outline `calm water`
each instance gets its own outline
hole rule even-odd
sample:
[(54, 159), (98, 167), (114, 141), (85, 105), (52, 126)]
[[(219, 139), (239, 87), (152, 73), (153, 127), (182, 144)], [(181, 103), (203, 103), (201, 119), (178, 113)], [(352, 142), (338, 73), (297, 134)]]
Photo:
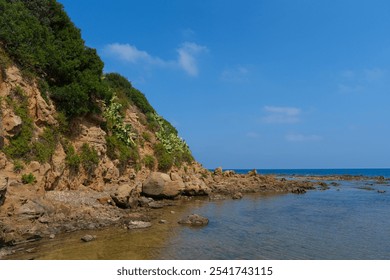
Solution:
[[(371, 176), (369, 177), (376, 176), (382, 176), (390, 178), (390, 168), (383, 168), (381, 169), (257, 169), (258, 174), (266, 174), (289, 175), (304, 175), (302, 176), (315, 175), (323, 176), (328, 175), (354, 175)], [(237, 173), (242, 174), (248, 173), (251, 169), (234, 169)]]
[[(151, 229), (130, 231), (118, 229), (110, 229), (94, 232), (85, 232), (98, 235), (97, 240), (89, 243), (82, 243), (79, 237), (86, 233), (75, 233), (58, 237), (53, 240), (31, 245), (36, 247), (31, 254), (22, 253), (12, 256), (18, 259), (28, 258), (47, 259), (386, 259), (390, 260), (390, 183), (378, 184), (374, 181), (366, 181), (339, 181), (340, 185), (325, 191), (316, 190), (310, 191), (303, 195), (288, 194), (280, 195), (264, 195), (246, 196), (241, 200), (209, 201), (205, 200), (193, 201), (187, 204), (170, 207), (162, 211), (156, 211), (158, 216)], [(208, 217), (211, 223), (206, 227), (199, 229), (179, 226), (176, 221), (190, 213), (197, 213)], [(168, 224), (158, 224), (158, 219), (166, 219)], [(378, 190), (387, 192), (380, 194)]]

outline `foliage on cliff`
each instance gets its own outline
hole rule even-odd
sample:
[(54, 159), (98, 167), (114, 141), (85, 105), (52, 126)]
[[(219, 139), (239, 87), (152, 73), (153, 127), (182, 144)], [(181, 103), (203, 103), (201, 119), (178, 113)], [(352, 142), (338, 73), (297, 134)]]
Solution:
[[(157, 159), (158, 169), (167, 170), (174, 164), (178, 166), (185, 161), (190, 163), (193, 159), (187, 144), (178, 136), (177, 130), (168, 122), (157, 114), (143, 93), (138, 90), (124, 77), (116, 73), (103, 74), (104, 64), (95, 50), (86, 46), (79, 29), (73, 24), (60, 3), (54, 0), (0, 0), (0, 78), (6, 79), (6, 68), (12, 64), (16, 64), (27, 80), (36, 81), (39, 86), (41, 94), (46, 101), (53, 101), (59, 113), (57, 117), (58, 127), (46, 127), (44, 132), (33, 139), (33, 120), (28, 116), (26, 98), (20, 89), (7, 101), (14, 111), (24, 121), (21, 132), (9, 139), (9, 145), (1, 149), (11, 158), (27, 161), (36, 160), (42, 163), (50, 161), (57, 142), (63, 137), (67, 138), (70, 130), (64, 127), (74, 120), (93, 115), (103, 117), (104, 121), (99, 124), (106, 131), (107, 154), (112, 160), (117, 159), (124, 169), (129, 165), (140, 165), (142, 161), (146, 167), (153, 169), (155, 163), (149, 155), (141, 161), (138, 147), (151, 140), (149, 134), (153, 133), (157, 142), (153, 143), (154, 153)], [(85, 148), (79, 154), (71, 146), (67, 150), (67, 166), (75, 171), (79, 169), (80, 164), (91, 171), (96, 167), (96, 155)], [(147, 133), (138, 131), (125, 121), (126, 111), (131, 107), (136, 107), (138, 112), (143, 115), (143, 124), (150, 131)], [(93, 157), (91, 166), (86, 166), (83, 161), (82, 152)]]

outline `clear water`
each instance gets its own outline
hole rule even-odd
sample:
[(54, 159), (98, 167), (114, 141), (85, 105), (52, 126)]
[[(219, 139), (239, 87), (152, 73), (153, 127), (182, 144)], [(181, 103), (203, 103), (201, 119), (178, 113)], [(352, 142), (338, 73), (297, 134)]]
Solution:
[[(11, 257), (18, 259), (32, 258), (41, 259), (289, 259), (390, 259), (390, 187), (389, 183), (379, 184), (373, 180), (363, 181), (339, 181), (340, 185), (325, 191), (314, 190), (302, 195), (289, 194), (279, 195), (258, 195), (246, 196), (241, 200), (230, 200), (218, 201), (198, 200), (156, 211), (156, 220), (150, 229), (129, 231), (116, 228), (93, 232), (67, 234), (52, 240), (33, 244), (32, 253), (27, 253), (23, 250)], [(208, 226), (201, 228), (184, 227), (177, 224), (178, 219), (191, 213), (195, 213), (208, 217), (210, 221)], [(86, 233), (98, 235), (97, 240), (89, 243), (82, 243), (79, 238)], [(158, 219), (167, 219), (167, 224), (158, 224)]]
[[(390, 168), (385, 168), (377, 169), (371, 168), (373, 169), (257, 169), (258, 174), (264, 174), (287, 175), (300, 175), (304, 176), (313, 175), (323, 176), (330, 175), (354, 175), (358, 176), (358, 175), (371, 177), (376, 176), (383, 176), (390, 179)], [(243, 174), (248, 173), (251, 169), (234, 169), (236, 173)]]

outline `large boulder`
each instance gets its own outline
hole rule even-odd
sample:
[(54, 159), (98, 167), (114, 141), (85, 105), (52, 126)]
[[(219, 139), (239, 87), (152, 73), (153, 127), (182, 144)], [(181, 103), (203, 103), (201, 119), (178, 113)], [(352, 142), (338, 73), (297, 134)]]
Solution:
[(7, 192), (8, 182), (8, 177), (4, 178), (1, 178), (0, 181), (0, 206), (2, 206), (4, 204), (6, 192)]
[(158, 198), (173, 198), (179, 195), (185, 188), (184, 184), (182, 180), (178, 180), (172, 181), (171, 177), (167, 174), (159, 172), (152, 172), (147, 179), (143, 182), (142, 189), (142, 193), (146, 196)]
[(190, 196), (198, 196), (209, 195), (211, 191), (209, 187), (205, 184), (205, 182), (198, 178), (194, 177), (195, 178), (191, 178), (191, 180), (185, 183), (185, 187), (184, 194)]
[(123, 184), (116, 188), (116, 190), (110, 194), (111, 197), (115, 203), (119, 208), (136, 208), (138, 205), (138, 198), (135, 198), (134, 189), (134, 187), (133, 187), (128, 184)]

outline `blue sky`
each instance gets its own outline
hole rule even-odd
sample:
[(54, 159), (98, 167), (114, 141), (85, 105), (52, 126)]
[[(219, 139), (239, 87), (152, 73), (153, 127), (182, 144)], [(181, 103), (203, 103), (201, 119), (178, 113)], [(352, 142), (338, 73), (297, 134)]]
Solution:
[(87, 45), (97, 49), (105, 64), (105, 72), (117, 72), (128, 78), (134, 86), (142, 91), (159, 113), (172, 123), (189, 145), (196, 159), (208, 168), (222, 167), (229, 168), (390, 168), (390, 32), (390, 1), (380, 0), (244, 0), (238, 1), (218, 0), (202, 1), (176, 0), (164, 1), (86, 0), (80, 1), (62, 0), (65, 9), (79, 28)]

